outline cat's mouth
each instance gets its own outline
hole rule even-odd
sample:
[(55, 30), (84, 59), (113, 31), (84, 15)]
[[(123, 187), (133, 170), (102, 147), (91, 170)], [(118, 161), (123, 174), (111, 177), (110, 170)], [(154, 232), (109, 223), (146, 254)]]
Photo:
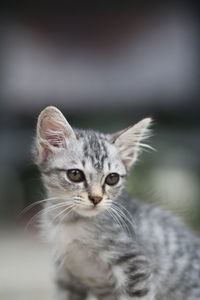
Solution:
[(86, 207), (86, 205), (79, 207), (76, 208), (76, 212), (81, 215), (84, 216), (92, 216), (96, 215), (105, 210), (105, 207), (102, 205), (96, 205), (90, 204), (92, 205), (87, 205)]

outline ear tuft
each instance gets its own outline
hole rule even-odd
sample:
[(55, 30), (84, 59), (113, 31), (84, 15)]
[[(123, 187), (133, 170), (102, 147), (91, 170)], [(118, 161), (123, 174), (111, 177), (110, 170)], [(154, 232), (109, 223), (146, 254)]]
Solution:
[(121, 155), (122, 160), (127, 168), (130, 168), (137, 159), (139, 154), (140, 150), (142, 147), (151, 148), (151, 147), (145, 144), (141, 143), (142, 141), (146, 139), (150, 136), (150, 132), (149, 127), (152, 123), (152, 119), (150, 118), (145, 118), (136, 124), (127, 128), (127, 129), (121, 131), (112, 135), (113, 141), (117, 148), (118, 148)]
[(36, 142), (38, 153), (38, 163), (40, 163), (47, 158), (50, 153), (54, 153), (62, 148), (65, 148), (69, 139), (76, 137), (73, 130), (63, 115), (60, 110), (53, 106), (48, 106), (41, 112), (38, 118), (37, 127), (37, 142)]

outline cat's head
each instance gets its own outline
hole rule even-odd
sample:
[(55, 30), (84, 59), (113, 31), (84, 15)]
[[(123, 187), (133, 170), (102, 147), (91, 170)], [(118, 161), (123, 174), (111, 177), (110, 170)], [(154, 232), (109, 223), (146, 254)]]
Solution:
[(57, 108), (51, 106), (45, 108), (39, 115), (37, 126), (36, 149), (36, 162), (41, 171), (44, 184), (48, 193), (48, 196), (57, 199), (57, 205), (60, 201), (60, 207), (65, 203), (78, 214), (84, 216), (92, 216), (107, 209), (119, 194), (123, 188), (127, 173), (137, 159), (142, 144), (142, 140), (147, 137), (148, 132), (148, 128), (151, 122), (150, 118), (144, 119), (135, 125), (114, 134), (104, 134), (89, 130), (78, 130), (71, 127), (63, 115)]

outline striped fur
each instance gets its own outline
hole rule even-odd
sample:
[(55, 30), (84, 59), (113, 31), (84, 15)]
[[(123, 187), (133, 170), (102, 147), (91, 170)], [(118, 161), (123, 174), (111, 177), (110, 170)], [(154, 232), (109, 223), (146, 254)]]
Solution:
[[(48, 197), (45, 201), (42, 223), (43, 230), (53, 249), (55, 265), (55, 280), (57, 285), (58, 293), (56, 300), (80, 300), (84, 299), (103, 300), (128, 300), (132, 299), (145, 300), (195, 300), (200, 299), (200, 241), (191, 234), (179, 220), (165, 212), (141, 203), (125, 194), (123, 188), (128, 171), (137, 158), (142, 140), (146, 137), (150, 119), (146, 119), (131, 127), (114, 135), (107, 135), (92, 131), (73, 130), (59, 110), (53, 107), (48, 107), (40, 114), (38, 122), (35, 155), (37, 163), (41, 171), (44, 184), (46, 188)], [(71, 182), (67, 175), (68, 169), (78, 169), (84, 172), (85, 180), (79, 183)], [(119, 182), (112, 186), (107, 184), (105, 180), (109, 173), (119, 173)], [(96, 206), (89, 200), (89, 195), (101, 196), (101, 200)]]

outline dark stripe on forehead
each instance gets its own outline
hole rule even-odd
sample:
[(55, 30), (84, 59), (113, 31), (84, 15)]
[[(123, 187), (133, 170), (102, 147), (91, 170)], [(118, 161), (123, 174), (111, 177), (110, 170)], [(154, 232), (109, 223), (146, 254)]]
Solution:
[(88, 145), (86, 140), (83, 147), (83, 152), (85, 157), (88, 157)]
[(85, 157), (90, 159), (93, 165), (96, 169), (102, 169), (104, 164), (105, 159), (108, 157), (107, 151), (106, 147), (105, 142), (102, 135), (99, 134), (94, 132), (88, 132), (86, 136), (85, 134), (84, 141), (83, 150)]
[(106, 144), (105, 146), (105, 142), (106, 141), (102, 140), (102, 146), (105, 160), (107, 157), (108, 159), (108, 154)]

